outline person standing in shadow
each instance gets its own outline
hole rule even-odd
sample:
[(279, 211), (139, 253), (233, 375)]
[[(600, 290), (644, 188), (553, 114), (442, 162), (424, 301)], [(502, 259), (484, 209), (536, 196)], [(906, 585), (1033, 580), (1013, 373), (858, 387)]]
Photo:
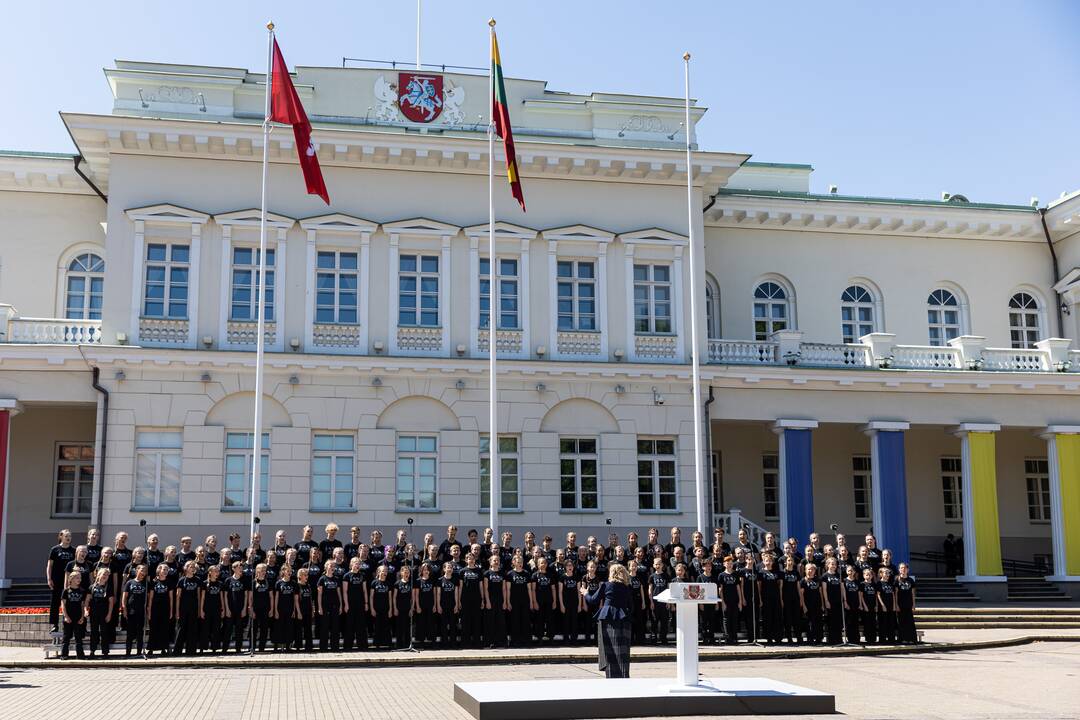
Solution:
[(589, 606), (602, 605), (595, 615), (598, 625), (598, 649), (599, 669), (606, 671), (606, 678), (629, 678), (632, 625), (632, 601), (629, 574), (624, 565), (610, 564), (608, 571), (608, 581), (600, 584), (593, 593), (588, 593), (586, 584), (582, 583), (579, 588)]

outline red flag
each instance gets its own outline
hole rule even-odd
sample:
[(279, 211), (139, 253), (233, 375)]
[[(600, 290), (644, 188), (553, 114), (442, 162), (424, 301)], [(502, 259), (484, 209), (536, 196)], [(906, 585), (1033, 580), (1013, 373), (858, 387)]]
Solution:
[(279, 47), (275, 39), (273, 43), (273, 58), (271, 80), (271, 103), (270, 120), (284, 124), (292, 125), (299, 160), (304, 176), (308, 194), (319, 195), (328, 206), (330, 202), (324, 180), (311, 138), (311, 126), (294, 86)]

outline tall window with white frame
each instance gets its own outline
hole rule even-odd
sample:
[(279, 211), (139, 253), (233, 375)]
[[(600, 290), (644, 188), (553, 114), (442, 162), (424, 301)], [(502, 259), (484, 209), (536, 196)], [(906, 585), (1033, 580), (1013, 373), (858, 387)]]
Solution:
[(59, 443), (57, 447), (56, 453), (53, 511), (53, 517), (74, 517), (89, 516), (91, 512), (94, 460), (94, 445), (86, 443)]
[[(521, 501), (518, 446), (518, 438), (513, 436), (500, 436), (498, 451), (500, 466), (500, 476), (499, 501), (501, 510), (517, 511), (521, 509)], [(490, 436), (484, 433), (480, 438), (480, 465), (479, 502), (480, 510), (487, 512), (490, 508)]]
[(356, 324), (358, 320), (358, 253), (351, 252), (326, 250), (317, 252), (316, 265), (316, 291), (315, 322), (329, 324)]
[(778, 283), (771, 281), (765, 281), (756, 287), (754, 292), (753, 315), (755, 341), (766, 341), (771, 333), (789, 328), (790, 307), (787, 291)]
[(557, 265), (557, 315), (558, 331), (585, 331), (589, 332), (597, 330), (596, 287), (596, 267), (594, 261), (578, 260), (558, 260)]
[(438, 506), (438, 470), (437, 437), (422, 435), (400, 435), (397, 439), (396, 503), (398, 510), (436, 510)]
[[(223, 491), (222, 509), (228, 511), (248, 511), (251, 507), (251, 492), (252, 470), (254, 460), (253, 447), (253, 433), (230, 432), (226, 434), (225, 453), (225, 473)], [(260, 511), (269, 511), (270, 443), (269, 433), (263, 433), (261, 445), (260, 476)]]
[[(230, 321), (257, 321), (258, 298), (256, 289), (259, 285), (259, 249), (250, 247), (234, 247), (232, 257)], [(272, 323), (274, 319), (274, 290), (275, 274), (274, 269), (276, 253), (273, 249), (268, 249), (266, 259), (266, 281), (263, 286), (264, 296), (264, 320)]]
[(708, 339), (717, 339), (721, 338), (719, 306), (719, 291), (716, 289), (711, 281), (707, 281), (705, 287), (706, 330)]
[(929, 344), (933, 346), (944, 346), (950, 340), (959, 336), (961, 332), (961, 321), (959, 303), (955, 295), (950, 291), (943, 289), (936, 289), (929, 296), (927, 302)]
[(762, 458), (762, 479), (764, 510), (764, 516), (766, 520), (774, 521), (779, 519), (779, 462), (777, 453), (763, 453)]
[(1051, 519), (1050, 509), (1051, 505), (1051, 498), (1048, 460), (1044, 458), (1029, 458), (1024, 460), (1029, 519), (1033, 523), (1048, 523)]
[(634, 333), (647, 334), (669, 334), (673, 332), (672, 307), (671, 267), (667, 265), (635, 264), (633, 268), (634, 294)]
[(73, 259), (69, 264), (66, 277), (65, 319), (101, 319), (105, 265), (104, 260), (95, 253), (84, 253)]
[(946, 521), (961, 521), (963, 516), (962, 486), (963, 488), (961, 459), (957, 457), (941, 457), (940, 462), (940, 472), (942, 485), (944, 516)]
[(855, 516), (856, 521), (867, 522), (871, 521), (873, 515), (872, 504), (872, 488), (871, 457), (864, 455), (854, 455), (852, 459), (852, 470)]
[(331, 433), (315, 433), (312, 443), (312, 461), (310, 506), (313, 511), (349, 511), (354, 509), (354, 494), (355, 440), (353, 434)]
[(182, 462), (182, 432), (175, 430), (141, 430), (136, 433), (136, 474), (132, 509), (156, 511), (180, 509), (180, 486)]
[(1040, 340), (1040, 309), (1038, 301), (1029, 293), (1021, 292), (1013, 295), (1009, 302), (1009, 318), (1011, 347), (1015, 349), (1030, 349), (1035, 347), (1035, 343)]
[(560, 438), (560, 508), (565, 511), (581, 510), (590, 511), (599, 510), (597, 439), (593, 438)]
[(675, 444), (674, 439), (654, 438), (638, 438), (637, 443), (638, 487), (639, 511), (674, 511), (678, 509), (678, 501), (676, 471)]
[[(519, 261), (515, 258), (497, 258), (498, 274), (496, 308), (496, 328), (503, 330), (520, 330), (519, 293)], [(480, 276), (479, 281), (479, 328), (488, 329), (491, 304), (490, 262), (488, 258), (480, 258), (479, 263)]]
[(841, 319), (842, 341), (846, 343), (856, 343), (859, 338), (875, 331), (874, 298), (868, 289), (860, 285), (853, 285), (846, 288), (842, 294), (841, 301)]
[(440, 258), (436, 255), (403, 254), (399, 256), (399, 326), (437, 327), (439, 323), (440, 282), (439, 271)]
[(143, 315), (150, 318), (187, 319), (188, 314), (188, 297), (190, 264), (190, 249), (188, 244), (166, 243), (149, 243), (146, 248), (146, 258)]

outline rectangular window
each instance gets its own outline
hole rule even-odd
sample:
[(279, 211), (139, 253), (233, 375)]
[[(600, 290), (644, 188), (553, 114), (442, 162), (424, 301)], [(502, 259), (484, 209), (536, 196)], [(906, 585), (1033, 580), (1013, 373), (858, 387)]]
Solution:
[(437, 327), (439, 323), (439, 256), (410, 254), (399, 256), (399, 326), (414, 326)]
[(354, 506), (354, 486), (355, 446), (352, 434), (315, 434), (313, 440), (313, 455), (312, 460), (310, 505), (312, 510), (352, 510)]
[[(521, 510), (518, 439), (512, 436), (500, 436), (498, 450), (500, 470), (500, 510)], [(490, 509), (490, 439), (488, 434), (480, 435), (480, 509), (486, 511)]]
[(358, 254), (354, 252), (318, 251), (316, 263), (316, 290), (315, 323), (357, 324), (358, 315)]
[(53, 516), (89, 516), (91, 512), (94, 464), (94, 445), (88, 444), (61, 443), (57, 447), (55, 474)]
[[(251, 510), (251, 492), (252, 469), (254, 460), (253, 451), (253, 433), (227, 433), (225, 452), (225, 476), (223, 496), (223, 510)], [(270, 435), (263, 432), (261, 445), (262, 449), (260, 464), (260, 502), (261, 512), (270, 510), (268, 485), (270, 472)]]
[(635, 333), (672, 333), (671, 268), (665, 265), (655, 265), (635, 264), (633, 268)]
[(160, 318), (186, 319), (188, 314), (188, 299), (190, 250), (188, 244), (152, 243), (147, 245), (146, 258), (143, 315), (147, 317)]
[(564, 331), (595, 331), (597, 327), (596, 292), (596, 267), (594, 261), (559, 260), (557, 264), (557, 315), (558, 329)]
[[(519, 293), (519, 260), (501, 258), (497, 260), (498, 270), (497, 328), (515, 330), (520, 328)], [(491, 302), (490, 263), (487, 258), (480, 258), (480, 308), (479, 327), (485, 330), (488, 326)]]
[(762, 478), (764, 502), (764, 512), (765, 520), (779, 520), (779, 470), (778, 453), (763, 453), (762, 458)]
[(560, 443), (560, 484), (561, 496), (560, 507), (564, 510), (599, 510), (597, 440), (593, 438), (561, 438)]
[(182, 433), (178, 431), (137, 431), (136, 436), (136, 473), (133, 504), (133, 509), (158, 510), (180, 510), (181, 453), (182, 445)]
[[(258, 297), (256, 289), (259, 284), (259, 249), (250, 247), (233, 247), (232, 266), (230, 320), (237, 321), (257, 321), (257, 311)], [(274, 321), (274, 290), (275, 274), (273, 268), (275, 264), (275, 251), (268, 248), (266, 260), (267, 267), (265, 284), (263, 288), (264, 296), (264, 317), (267, 322)]]
[(856, 521), (870, 521), (872, 517), (872, 489), (871, 460), (870, 456), (858, 455), (852, 457), (853, 486)]
[(397, 509), (437, 509), (437, 469), (438, 465), (437, 446), (437, 438), (433, 436), (402, 435), (397, 438)]
[(1029, 519), (1033, 522), (1049, 522), (1051, 518), (1050, 484), (1048, 463), (1046, 459), (1034, 458), (1036, 459), (1025, 459), (1025, 476), (1027, 492)]
[(960, 457), (942, 457), (940, 463), (943, 496), (944, 516), (947, 521), (961, 521), (963, 516), (962, 489), (962, 470)]
[(677, 493), (675, 441), (671, 439), (639, 438), (637, 442), (637, 451), (639, 510), (678, 510)]

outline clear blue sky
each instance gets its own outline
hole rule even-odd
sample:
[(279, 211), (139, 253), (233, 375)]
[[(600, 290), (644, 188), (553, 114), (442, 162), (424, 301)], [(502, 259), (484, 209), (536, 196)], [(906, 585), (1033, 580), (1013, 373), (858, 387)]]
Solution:
[[(749, 152), (759, 161), (812, 163), (814, 191), (836, 182), (842, 193), (937, 198), (942, 190), (965, 193), (972, 201), (1025, 203), (1034, 194), (1044, 203), (1080, 185), (1080, 2), (1070, 0), (853, 2), (648, 2), (596, 0), (517, 2), (425, 0), (423, 61), (484, 67), (487, 62), (486, 18), (497, 16), (505, 71), (511, 76), (547, 79), (550, 89), (681, 95), (683, 50), (694, 53), (692, 93), (710, 108), (700, 128), (700, 144), (710, 150)], [(84, 3), (26, 0), (7, 3), (0, 63), (6, 75), (0, 149), (70, 151), (72, 147), (56, 111), (109, 112), (110, 94), (101, 70), (116, 58), (264, 69), (265, 20), (274, 19), (289, 64), (340, 66), (342, 56), (413, 60), (416, 4), (411, 0), (332, 2), (153, 1)]]

